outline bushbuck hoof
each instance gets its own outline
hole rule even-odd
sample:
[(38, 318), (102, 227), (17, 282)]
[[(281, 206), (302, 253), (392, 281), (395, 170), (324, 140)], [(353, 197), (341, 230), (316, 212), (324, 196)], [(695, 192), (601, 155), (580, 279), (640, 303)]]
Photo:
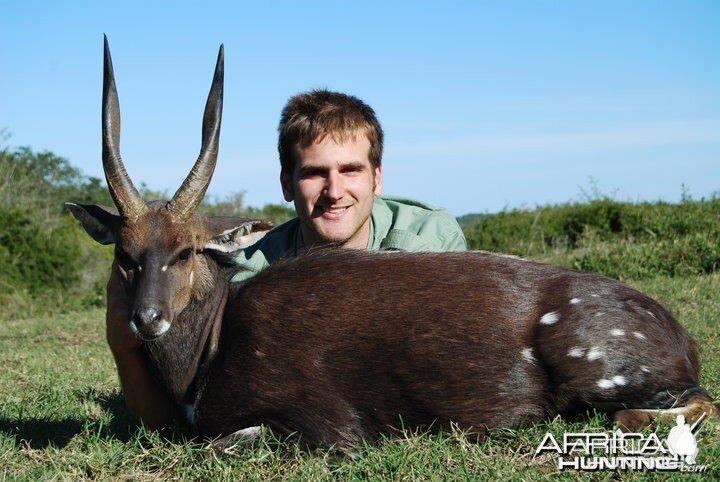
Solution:
[(213, 441), (206, 448), (216, 455), (225, 454), (235, 454), (240, 449), (252, 448), (256, 447), (258, 442), (262, 435), (263, 431), (263, 427), (257, 426), (239, 430), (226, 436)]
[(685, 419), (685, 422), (691, 425), (703, 422), (709, 419), (720, 417), (720, 409), (717, 405), (705, 400), (694, 401), (685, 406), (665, 410), (659, 409), (629, 409), (616, 412), (613, 416), (613, 420), (623, 432), (634, 432), (647, 427), (657, 421), (663, 423), (675, 423), (678, 415), (682, 415)]

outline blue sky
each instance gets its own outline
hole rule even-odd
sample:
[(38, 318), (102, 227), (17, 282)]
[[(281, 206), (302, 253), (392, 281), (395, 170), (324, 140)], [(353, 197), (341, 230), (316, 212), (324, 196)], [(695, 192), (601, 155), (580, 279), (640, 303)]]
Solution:
[(107, 33), (112, 51), (122, 113), (122, 155), (133, 181), (174, 193), (199, 152), (201, 118), (219, 44), (226, 44), (225, 101), (220, 156), (209, 194), (220, 196), (245, 190), (248, 205), (282, 202), (276, 146), (276, 125), (287, 97), (310, 88), (325, 87), (359, 96), (375, 109), (386, 133), (385, 194), (407, 196), (450, 208), (456, 215), (575, 200), (595, 182), (600, 191), (624, 200), (679, 200), (684, 186), (695, 199), (720, 191), (720, 1), (489, 2), (215, 2), (204, 8), (197, 2), (49, 2), (0, 0), (0, 126), (12, 135), (4, 144), (56, 152), (90, 175), (101, 177), (100, 110), (102, 74), (102, 34)]

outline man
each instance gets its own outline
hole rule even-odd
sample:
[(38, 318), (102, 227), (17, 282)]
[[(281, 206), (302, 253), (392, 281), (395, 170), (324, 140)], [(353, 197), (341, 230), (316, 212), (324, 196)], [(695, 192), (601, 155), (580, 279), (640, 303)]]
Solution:
[[(239, 252), (235, 260), (247, 268), (234, 277), (233, 281), (245, 280), (282, 257), (295, 256), (306, 248), (331, 244), (347, 249), (395, 249), (411, 251), (457, 251), (466, 249), (466, 242), (460, 227), (449, 212), (413, 201), (395, 198), (381, 198), (383, 132), (373, 110), (357, 98), (324, 90), (318, 90), (292, 97), (283, 110), (279, 127), (278, 147), (281, 164), (280, 180), (285, 200), (294, 204), (298, 217), (274, 229), (255, 244)], [(117, 272), (114, 268), (108, 286), (107, 339), (115, 359), (127, 405), (135, 416), (150, 428), (160, 428), (172, 424), (172, 408), (170, 402), (146, 366), (139, 350), (139, 342), (128, 326), (128, 310)]]

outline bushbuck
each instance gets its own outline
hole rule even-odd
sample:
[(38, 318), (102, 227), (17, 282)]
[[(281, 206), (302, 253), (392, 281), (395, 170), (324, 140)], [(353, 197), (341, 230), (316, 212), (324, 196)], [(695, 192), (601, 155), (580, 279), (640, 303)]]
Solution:
[(119, 154), (120, 114), (111, 60), (106, 39), (103, 105), (103, 166), (117, 212), (96, 206), (69, 206), (95, 240), (116, 245), (116, 255), (132, 305), (131, 323), (141, 340), (147, 360), (178, 407), (187, 406), (188, 421), (199, 435), (253, 437), (262, 424), (282, 435), (296, 434), (305, 445), (346, 449), (401, 429), (447, 429), (453, 424), (478, 436), (495, 427), (513, 427), (589, 409), (603, 410), (622, 426), (633, 429), (658, 417), (682, 414), (691, 420), (717, 413), (711, 398), (700, 385), (695, 342), (666, 309), (648, 297), (611, 278), (484, 252), (440, 253), (373, 252), (322, 248), (279, 261), (242, 284), (227, 281), (239, 267), (227, 263), (228, 253), (247, 242), (243, 239), (267, 228), (264, 223), (199, 217), (194, 214), (210, 181), (217, 157), (223, 89), (223, 51), (221, 47), (203, 121), (202, 153), (189, 175), (171, 201), (145, 204), (127, 175)]

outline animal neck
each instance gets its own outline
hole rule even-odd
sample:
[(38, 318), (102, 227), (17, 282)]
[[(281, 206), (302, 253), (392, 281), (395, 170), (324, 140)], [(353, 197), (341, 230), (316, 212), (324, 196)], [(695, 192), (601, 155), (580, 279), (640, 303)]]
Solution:
[(151, 368), (175, 403), (192, 403), (197, 392), (217, 351), (222, 323), (222, 319), (229, 291), (228, 281), (223, 275), (215, 276), (215, 284), (203, 298), (191, 301), (185, 309), (178, 315), (167, 333), (157, 340), (144, 343), (145, 354)]

